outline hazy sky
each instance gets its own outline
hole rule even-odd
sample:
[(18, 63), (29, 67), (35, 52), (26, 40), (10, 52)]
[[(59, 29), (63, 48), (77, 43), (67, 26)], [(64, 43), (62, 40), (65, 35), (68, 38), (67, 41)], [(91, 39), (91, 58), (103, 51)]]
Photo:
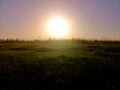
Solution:
[(0, 0), (0, 38), (5, 38), (3, 39), (10, 38), (29, 39), (47, 39), (50, 37), (47, 32), (46, 27), (47, 23), (51, 17), (59, 16), (65, 18), (70, 25), (70, 32), (69, 32), (67, 37), (66, 38), (87, 38), (108, 39), (119, 39), (120, 41), (120, 0)]

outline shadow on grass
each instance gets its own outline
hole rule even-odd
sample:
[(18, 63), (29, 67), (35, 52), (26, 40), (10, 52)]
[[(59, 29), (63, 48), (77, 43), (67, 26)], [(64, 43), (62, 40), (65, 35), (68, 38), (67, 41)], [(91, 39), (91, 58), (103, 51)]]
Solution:
[[(34, 62), (29, 62), (24, 60), (20, 60), (19, 58), (12, 56), (8, 56), (9, 60), (0, 61), (0, 88), (3, 89), (15, 89), (13, 90), (20, 89), (34, 89), (47, 90), (51, 89), (62, 90), (70, 89), (89, 88), (118, 88), (120, 84), (119, 85), (120, 81), (119, 76), (120, 69), (119, 65), (115, 62), (108, 62), (107, 60), (84, 58), (77, 58), (67, 57), (63, 55), (60, 56), (46, 59), (39, 59)], [(15, 61), (16, 59), (16, 63)]]

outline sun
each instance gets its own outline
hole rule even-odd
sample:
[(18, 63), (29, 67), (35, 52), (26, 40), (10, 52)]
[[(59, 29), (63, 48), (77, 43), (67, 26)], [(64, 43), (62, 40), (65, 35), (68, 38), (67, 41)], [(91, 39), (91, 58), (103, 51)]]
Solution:
[(48, 28), (49, 34), (53, 37), (58, 38), (65, 37), (65, 36), (68, 32), (69, 26), (66, 20), (62, 18), (58, 17), (60, 18), (56, 17), (58, 18), (54, 18), (50, 19), (49, 23), (48, 24)]

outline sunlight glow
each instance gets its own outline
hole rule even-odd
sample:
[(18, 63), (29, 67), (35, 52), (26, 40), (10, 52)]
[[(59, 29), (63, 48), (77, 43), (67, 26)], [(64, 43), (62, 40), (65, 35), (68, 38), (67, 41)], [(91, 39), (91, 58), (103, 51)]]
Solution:
[(48, 26), (49, 34), (53, 37), (57, 38), (60, 37), (58, 38), (64, 37), (65, 37), (65, 36), (68, 32), (69, 26), (67, 22), (68, 21), (63, 20), (65, 19), (59, 18), (53, 18), (49, 21)]

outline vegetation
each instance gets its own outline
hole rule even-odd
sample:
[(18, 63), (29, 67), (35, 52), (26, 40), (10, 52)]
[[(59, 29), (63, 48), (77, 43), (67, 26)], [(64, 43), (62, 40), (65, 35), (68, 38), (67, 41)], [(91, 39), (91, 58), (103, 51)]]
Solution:
[(34, 90), (38, 89), (43, 90), (50, 90), (54, 89), (59, 90), (75, 89), (82, 88), (120, 88), (120, 77), (119, 79), (120, 73), (120, 41), (112, 41), (84, 40), (55, 40), (41, 41), (37, 40), (33, 41), (5, 40), (0, 40), (0, 90), (7, 90), (11, 89), (13, 90), (22, 89), (20, 90), (27, 89)]

